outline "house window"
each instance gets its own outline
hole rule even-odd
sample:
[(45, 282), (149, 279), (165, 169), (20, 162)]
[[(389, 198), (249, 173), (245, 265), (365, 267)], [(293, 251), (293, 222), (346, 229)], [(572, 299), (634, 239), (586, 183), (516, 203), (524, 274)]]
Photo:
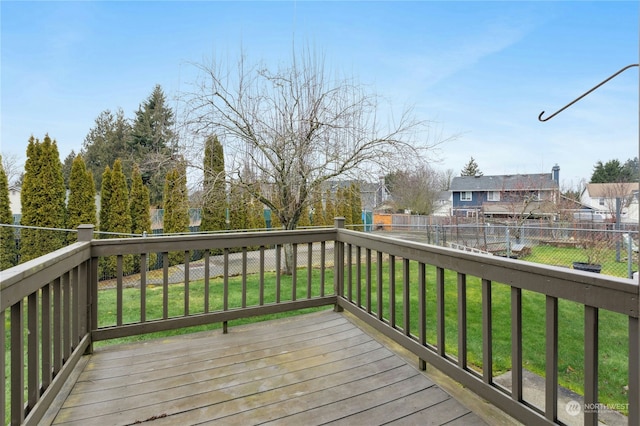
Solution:
[(463, 201), (472, 201), (472, 192), (470, 191), (465, 191), (460, 193), (460, 200)]
[(604, 206), (605, 204), (605, 199), (603, 198), (599, 198), (599, 204), (600, 206)]
[(500, 192), (498, 191), (489, 191), (488, 194), (487, 200), (490, 201), (500, 201)]

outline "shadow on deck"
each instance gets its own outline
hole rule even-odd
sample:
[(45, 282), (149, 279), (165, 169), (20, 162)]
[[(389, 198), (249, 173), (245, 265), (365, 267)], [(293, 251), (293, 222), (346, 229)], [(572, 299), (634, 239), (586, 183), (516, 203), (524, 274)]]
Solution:
[(353, 317), (328, 310), (312, 314), (230, 328), (225, 336), (219, 330), (130, 344), (108, 346), (97, 349), (93, 355), (85, 357), (76, 377), (60, 395), (45, 417), (44, 424), (131, 424), (146, 422), (154, 424), (256, 424), (269, 423), (306, 425), (332, 423), (355, 425), (360, 424), (480, 425), (486, 422), (451, 396), (397, 352), (366, 333)]

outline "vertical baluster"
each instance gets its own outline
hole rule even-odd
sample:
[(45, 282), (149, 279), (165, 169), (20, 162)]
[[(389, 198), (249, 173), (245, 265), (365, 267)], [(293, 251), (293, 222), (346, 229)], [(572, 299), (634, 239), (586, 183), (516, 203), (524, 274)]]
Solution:
[[(223, 311), (228, 311), (229, 307), (229, 249), (224, 247), (223, 256)], [(223, 320), (223, 334), (227, 334), (228, 330), (228, 322)]]
[(242, 286), (241, 305), (242, 309), (247, 307), (247, 247), (242, 247)]
[(482, 279), (482, 324), (483, 346), (483, 378), (484, 382), (490, 384), (493, 380), (492, 336), (492, 308), (491, 282), (490, 280)]
[(445, 357), (445, 301), (444, 295), (445, 273), (443, 268), (438, 267), (436, 270), (436, 316), (437, 352), (441, 357)]
[(39, 352), (39, 338), (38, 291), (30, 294), (27, 298), (27, 325), (28, 329), (27, 340), (27, 385), (28, 405), (29, 409), (33, 408), (39, 399), (39, 393), (40, 389), (39, 380), (40, 361)]
[[(88, 309), (90, 310), (90, 318), (88, 326), (88, 331), (90, 332), (98, 328), (98, 279), (98, 275), (99, 259), (96, 257), (92, 257), (90, 264), (90, 284), (87, 290), (90, 292), (89, 299), (90, 301)], [(93, 353), (93, 342), (88, 349), (89, 353)], [(55, 335), (54, 337), (54, 347), (55, 345)], [(54, 363), (54, 372), (55, 370), (55, 361)]]
[(320, 295), (322, 298), (325, 294), (326, 266), (326, 242), (322, 240), (321, 244), (320, 255), (321, 256), (320, 261)]
[(71, 337), (70, 318), (71, 316), (70, 273), (66, 272), (62, 278), (62, 315), (63, 327), (62, 336), (63, 364), (69, 359), (71, 352)]
[(628, 397), (628, 425), (640, 424), (640, 320), (636, 317), (628, 316), (629, 347), (628, 368), (628, 382), (629, 386)]
[(123, 324), (123, 256), (118, 254), (117, 259), (117, 273), (116, 300), (116, 315), (117, 319), (116, 322), (119, 327)]
[(403, 324), (404, 334), (408, 336), (411, 334), (410, 325), (410, 262), (408, 258), (403, 258), (403, 320)]
[(382, 252), (377, 251), (377, 256), (376, 265), (377, 269), (376, 273), (377, 277), (377, 318), (382, 321), (384, 317), (383, 314), (383, 276), (382, 278), (383, 273), (382, 256)]
[(522, 359), (522, 289), (511, 287), (511, 334), (512, 356), (512, 399), (520, 402), (523, 398)]
[(76, 348), (80, 340), (79, 327), (80, 309), (81, 309), (79, 301), (80, 299), (79, 295), (80, 279), (80, 275), (79, 266), (76, 266), (71, 272), (71, 287), (72, 307), (71, 314), (72, 312), (71, 323), (72, 328), (71, 335), (71, 340), (72, 348)]
[(56, 278), (53, 282), (52, 290), (53, 292), (53, 371), (54, 375), (59, 372), (62, 366), (62, 332), (63, 328), (62, 323), (62, 291), (61, 278)]
[(184, 255), (184, 316), (188, 316), (190, 312), (190, 254), (190, 250), (185, 250)]
[[(419, 263), (418, 275), (418, 286), (419, 308), (419, 341), (422, 346), (426, 346), (426, 265), (423, 263)], [(419, 363), (419, 368), (422, 370), (426, 370), (426, 361), (420, 358)]]
[(313, 261), (313, 243), (308, 243), (307, 250), (307, 297), (308, 299), (312, 297), (312, 283)]
[(264, 305), (265, 279), (264, 280), (265, 272), (265, 247), (260, 245), (259, 252), (259, 275), (260, 273), (259, 280), (259, 304), (260, 306)]
[(366, 293), (366, 309), (368, 313), (372, 313), (372, 278), (371, 249), (367, 248), (365, 252), (366, 253), (365, 264)]
[(168, 270), (169, 266), (169, 257), (168, 252), (162, 252), (163, 260), (163, 319), (168, 319), (168, 304), (169, 300), (168, 289), (169, 274)]
[[(597, 308), (585, 305), (585, 309), (584, 313), (585, 319), (584, 323), (585, 331), (584, 350), (585, 348), (584, 367), (584, 400), (585, 406), (591, 406), (595, 407), (598, 400), (598, 341), (599, 337), (598, 332), (598, 316), (599, 312)], [(597, 410), (590, 410), (584, 414), (584, 425), (590, 425), (597, 426), (598, 422), (598, 414)]]
[[(41, 315), (42, 352), (41, 363), (41, 373), (43, 390), (47, 389), (51, 383), (52, 376), (51, 349), (52, 342), (51, 337), (51, 283), (42, 286)], [(0, 348), (5, 347), (0, 344)], [(1, 367), (0, 371), (4, 371)]]
[(208, 313), (210, 309), (210, 301), (209, 303), (210, 295), (210, 250), (206, 249), (204, 253), (204, 312)]
[(551, 296), (546, 296), (546, 367), (545, 390), (545, 415), (548, 420), (553, 421), (557, 421), (558, 372), (557, 373), (558, 358), (558, 299)]
[(90, 284), (89, 275), (89, 269), (90, 261), (86, 261), (79, 264), (78, 293), (78, 310), (79, 314), (77, 334), (77, 341), (79, 342), (88, 332), (89, 304), (89, 300), (88, 298), (90, 293), (88, 289)]
[(467, 293), (466, 289), (467, 287), (466, 274), (460, 273), (457, 274), (458, 306), (458, 366), (462, 369), (467, 369)]
[(362, 296), (362, 287), (361, 283), (362, 279), (361, 274), (361, 247), (356, 245), (356, 262), (355, 260), (356, 266), (356, 303), (358, 307), (362, 307), (361, 294)]
[(24, 339), (23, 334), (24, 322), (23, 301), (21, 300), (11, 306), (11, 313), (10, 317), (11, 323), (11, 344), (11, 414), (12, 424), (22, 424), (24, 419)]
[(140, 320), (142, 323), (146, 322), (146, 298), (147, 276), (147, 253), (142, 253), (140, 256)]
[(296, 300), (297, 292), (297, 244), (293, 244), (291, 245), (292, 253), (292, 300), (294, 301)]
[(280, 303), (281, 299), (281, 245), (276, 245), (275, 253), (276, 259), (276, 303)]
[(348, 244), (347, 247), (346, 263), (347, 273), (347, 297), (349, 301), (353, 303), (354, 299), (353, 298), (353, 270), (352, 253), (353, 249), (352, 248), (352, 244)]
[[(6, 311), (2, 310), (4, 311), (0, 311), (0, 348), (3, 348), (3, 354), (0, 358), (0, 372), (2, 372), (4, 378), (5, 366), (5, 354), (4, 356), (6, 346), (5, 339), (5, 331)], [(2, 380), (0, 383), (0, 418), (4, 422), (6, 415), (6, 390), (7, 380)]]
[(391, 327), (396, 328), (396, 320), (395, 316), (396, 312), (395, 305), (395, 256), (390, 254), (389, 259), (389, 323)]

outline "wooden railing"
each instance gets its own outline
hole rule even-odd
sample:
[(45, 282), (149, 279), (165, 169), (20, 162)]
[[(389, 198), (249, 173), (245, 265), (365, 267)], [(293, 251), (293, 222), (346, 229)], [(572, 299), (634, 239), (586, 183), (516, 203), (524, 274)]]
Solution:
[[(14, 424), (37, 424), (83, 354), (91, 352), (93, 342), (203, 324), (222, 323), (241, 318), (328, 305), (348, 311), (416, 354), (422, 367), (431, 364), (524, 424), (558, 423), (558, 325), (561, 320), (558, 301), (570, 301), (584, 307), (584, 403), (591, 407), (598, 407), (598, 319), (600, 310), (612, 311), (628, 317), (628, 424), (640, 424), (640, 359), (638, 318), (639, 302), (638, 284), (633, 281), (421, 244), (344, 229), (344, 221), (338, 217), (335, 228), (322, 229), (99, 240), (91, 240), (92, 226), (80, 226), (78, 243), (0, 273), (0, 344), (10, 352), (0, 359), (0, 371), (5, 371), (5, 359), (9, 360), (9, 377), (1, 382), (0, 417)], [(542, 408), (523, 398), (523, 320), (522, 291), (544, 295), (545, 313), (545, 396)], [(127, 256), (136, 255), (144, 266), (150, 253), (158, 253), (163, 259), (161, 276), (162, 312), (159, 316), (149, 316), (146, 291), (151, 278), (144, 267), (136, 277), (137, 318), (125, 315), (126, 275)], [(511, 391), (494, 381), (493, 329), (507, 325), (494, 323), (492, 291), (508, 289), (510, 300)], [(467, 283), (479, 279), (481, 291), (481, 362), (473, 364), (467, 360), (470, 350)], [(113, 324), (98, 324), (103, 307), (98, 276), (101, 259), (115, 258), (115, 300)], [(184, 253), (180, 314), (168, 309), (171, 296), (169, 253)], [(196, 307), (190, 303), (191, 253), (197, 250), (204, 254), (199, 266), (204, 286), (204, 305)], [(446, 321), (445, 284), (449, 273), (456, 277), (455, 324)], [(241, 300), (231, 304), (230, 275), (239, 275)], [(264, 298), (266, 273), (275, 273), (275, 298)], [(211, 288), (213, 258), (222, 268), (222, 284)], [(584, 424), (597, 424), (598, 409), (584, 413)], [(285, 263), (291, 272), (286, 293), (280, 286)], [(247, 282), (249, 276), (258, 281), (257, 293), (249, 297)], [(209, 306), (209, 291), (221, 296), (221, 306)], [(456, 341), (447, 341), (447, 327), (456, 329)], [(249, 257), (254, 257), (255, 270), (249, 270)], [(319, 271), (319, 278), (313, 278), (312, 270)], [(435, 306), (433, 315), (426, 307)], [(232, 265), (237, 257), (238, 271)]]

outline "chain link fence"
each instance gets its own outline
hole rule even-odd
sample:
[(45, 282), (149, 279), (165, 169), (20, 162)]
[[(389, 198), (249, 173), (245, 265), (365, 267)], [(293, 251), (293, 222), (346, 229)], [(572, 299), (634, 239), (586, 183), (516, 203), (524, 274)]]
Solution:
[(392, 229), (379, 229), (375, 231), (383, 235), (390, 235), (398, 238), (473, 252), (483, 253), (556, 266), (599, 272), (615, 276), (632, 278), (634, 272), (638, 271), (638, 230), (628, 226), (624, 229), (615, 229), (614, 224), (600, 224), (596, 226), (547, 226), (527, 224), (508, 225), (489, 223), (476, 224), (472, 223), (459, 223), (450, 225), (429, 225), (400, 227), (396, 224)]
[[(371, 233), (471, 252), (481, 253), (562, 267), (578, 269), (585, 264), (596, 264), (601, 267), (595, 271), (605, 274), (631, 278), (638, 269), (638, 229), (614, 229), (614, 225), (608, 224), (577, 226), (544, 226), (539, 223), (505, 225), (492, 223), (429, 224), (424, 218), (420, 219), (413, 218), (405, 224), (395, 223), (391, 226), (375, 226)], [(122, 266), (124, 272), (123, 287), (135, 287), (140, 285), (140, 272), (143, 267), (147, 272), (147, 283), (151, 285), (162, 284), (164, 277), (164, 262), (168, 262), (169, 283), (183, 283), (185, 275), (185, 252), (164, 255), (160, 253), (150, 253), (146, 258), (146, 264), (142, 266), (140, 256), (129, 255), (124, 257)], [(238, 248), (229, 250), (228, 259), (229, 275), (238, 275), (242, 273), (243, 256), (246, 257), (248, 272), (257, 271), (262, 261), (265, 271), (276, 271), (276, 247), (258, 247)], [(99, 278), (101, 288), (110, 288), (116, 285), (117, 258), (113, 257), (99, 260)], [(204, 279), (204, 250), (192, 250), (187, 253), (190, 281)], [(298, 258), (306, 265), (311, 251), (312, 266), (320, 266), (320, 243), (297, 246)], [(210, 277), (214, 279), (223, 275), (224, 260), (222, 253), (211, 250), (209, 254)], [(62, 233), (69, 243), (75, 242), (75, 231), (63, 229), (45, 229), (46, 232)], [(153, 238), (163, 235), (157, 231), (150, 235), (141, 236), (130, 234), (116, 236), (125, 237)], [(16, 247), (20, 246), (20, 227), (14, 227), (16, 234)], [(333, 255), (327, 254), (324, 260), (327, 267), (333, 260)], [(352, 229), (367, 230), (364, 226), (351, 226)], [(327, 241), (326, 249), (331, 251), (333, 244)]]

